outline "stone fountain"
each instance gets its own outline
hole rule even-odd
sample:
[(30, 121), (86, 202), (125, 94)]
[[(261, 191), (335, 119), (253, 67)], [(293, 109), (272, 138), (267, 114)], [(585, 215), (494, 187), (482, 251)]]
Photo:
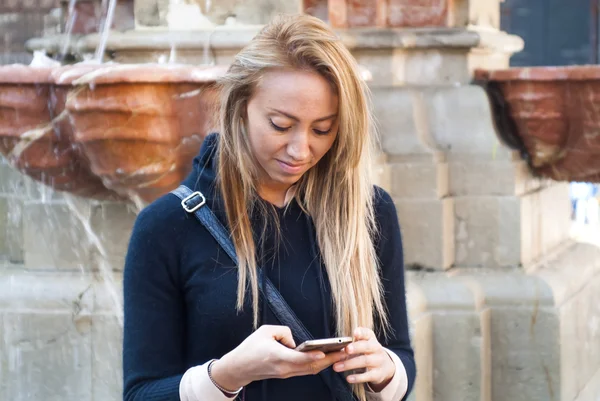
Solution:
[[(28, 48), (76, 64), (41, 68), (18, 66), (0, 68), (0, 143), (5, 159), (0, 168), (0, 256), (7, 260), (0, 270), (0, 392), (7, 399), (120, 400), (121, 270), (131, 227), (140, 207), (178, 184), (204, 135), (215, 127), (214, 106), (218, 93), (213, 84), (236, 54), (276, 12), (305, 11), (330, 22), (368, 75), (382, 138), (378, 182), (394, 196), (404, 237), (411, 329), (419, 373), (412, 400), (595, 401), (600, 395), (600, 246), (570, 239), (570, 206), (566, 179), (597, 177), (592, 110), (594, 69), (507, 70), (510, 56), (524, 47), (520, 38), (499, 31), (499, 0), (384, 0), (222, 1), (136, 0), (115, 2), (111, 32), (100, 29), (107, 10), (93, 4), (95, 23), (86, 23), (84, 18), (58, 35), (30, 39)], [(589, 155), (574, 169), (582, 149)], [(80, 2), (64, 7), (72, 12)], [(95, 27), (79, 32), (77, 26)]]
[(0, 67), (0, 80), (2, 87), (0, 106), (3, 116), (0, 151), (11, 165), (33, 178), (55, 189), (90, 198), (119, 197), (134, 200), (139, 204), (153, 200), (177, 186), (190, 169), (192, 159), (198, 151), (205, 135), (216, 128), (217, 91), (212, 83), (225, 70), (221, 67), (200, 67), (165, 65), (90, 65), (49, 68), (14, 66)]

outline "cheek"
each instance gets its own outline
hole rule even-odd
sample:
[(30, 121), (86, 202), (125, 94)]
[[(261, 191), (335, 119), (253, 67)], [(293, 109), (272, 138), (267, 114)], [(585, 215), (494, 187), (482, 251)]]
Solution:
[(323, 140), (319, 142), (315, 148), (315, 153), (314, 155), (316, 160), (314, 161), (316, 162), (322, 158), (331, 148), (336, 138), (336, 136), (332, 136), (334, 137), (329, 137), (323, 138)]
[(258, 161), (262, 164), (277, 156), (280, 149), (284, 146), (280, 143), (282, 138), (282, 137), (272, 133), (272, 130), (269, 124), (255, 124), (249, 127), (248, 134), (251, 151), (256, 159)]
[(265, 134), (266, 130), (263, 124), (253, 119), (249, 119), (247, 132), (248, 134), (248, 140), (252, 151), (257, 159), (260, 159), (262, 154), (264, 153), (264, 149), (265, 145), (269, 141), (266, 141)]

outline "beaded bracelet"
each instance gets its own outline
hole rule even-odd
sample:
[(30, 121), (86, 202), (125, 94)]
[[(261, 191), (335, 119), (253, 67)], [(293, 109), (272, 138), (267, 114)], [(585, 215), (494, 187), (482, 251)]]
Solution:
[(240, 387), (239, 389), (234, 392), (225, 389), (218, 384), (213, 378), (211, 374), (211, 372), (212, 364), (218, 360), (216, 359), (212, 359), (209, 363), (207, 369), (208, 375), (211, 381), (215, 387), (219, 390), (226, 396), (230, 398), (234, 398), (236, 396), (241, 392), (244, 387)]

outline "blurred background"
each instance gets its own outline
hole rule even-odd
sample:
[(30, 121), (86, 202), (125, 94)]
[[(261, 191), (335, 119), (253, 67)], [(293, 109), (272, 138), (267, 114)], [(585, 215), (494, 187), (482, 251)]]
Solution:
[(381, 138), (376, 180), (394, 197), (404, 238), (408, 305), (419, 376), (410, 401), (600, 401), (600, 228), (598, 207), (600, 175), (600, 133), (599, 0), (0, 0), (0, 201), (0, 401), (51, 400), (121, 400), (122, 266), (133, 223), (143, 206), (176, 187), (191, 168), (191, 161), (208, 132), (217, 129), (218, 88), (214, 84), (241, 48), (277, 13), (308, 13), (329, 22), (355, 57), (372, 92)]

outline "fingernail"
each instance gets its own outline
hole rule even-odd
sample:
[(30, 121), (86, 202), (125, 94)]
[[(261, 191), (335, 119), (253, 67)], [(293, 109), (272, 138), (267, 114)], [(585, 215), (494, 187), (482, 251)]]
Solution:
[(336, 365), (336, 370), (339, 370), (340, 371), (344, 369), (344, 364), (342, 363)]
[(325, 355), (321, 353), (317, 354), (313, 357), (318, 360), (326, 358), (325, 357)]
[(355, 378), (354, 376), (350, 376), (347, 378), (348, 382), (352, 383), (355, 382)]
[(346, 348), (346, 349), (348, 353), (352, 353), (353, 352), (353, 348), (352, 345), (348, 345)]

